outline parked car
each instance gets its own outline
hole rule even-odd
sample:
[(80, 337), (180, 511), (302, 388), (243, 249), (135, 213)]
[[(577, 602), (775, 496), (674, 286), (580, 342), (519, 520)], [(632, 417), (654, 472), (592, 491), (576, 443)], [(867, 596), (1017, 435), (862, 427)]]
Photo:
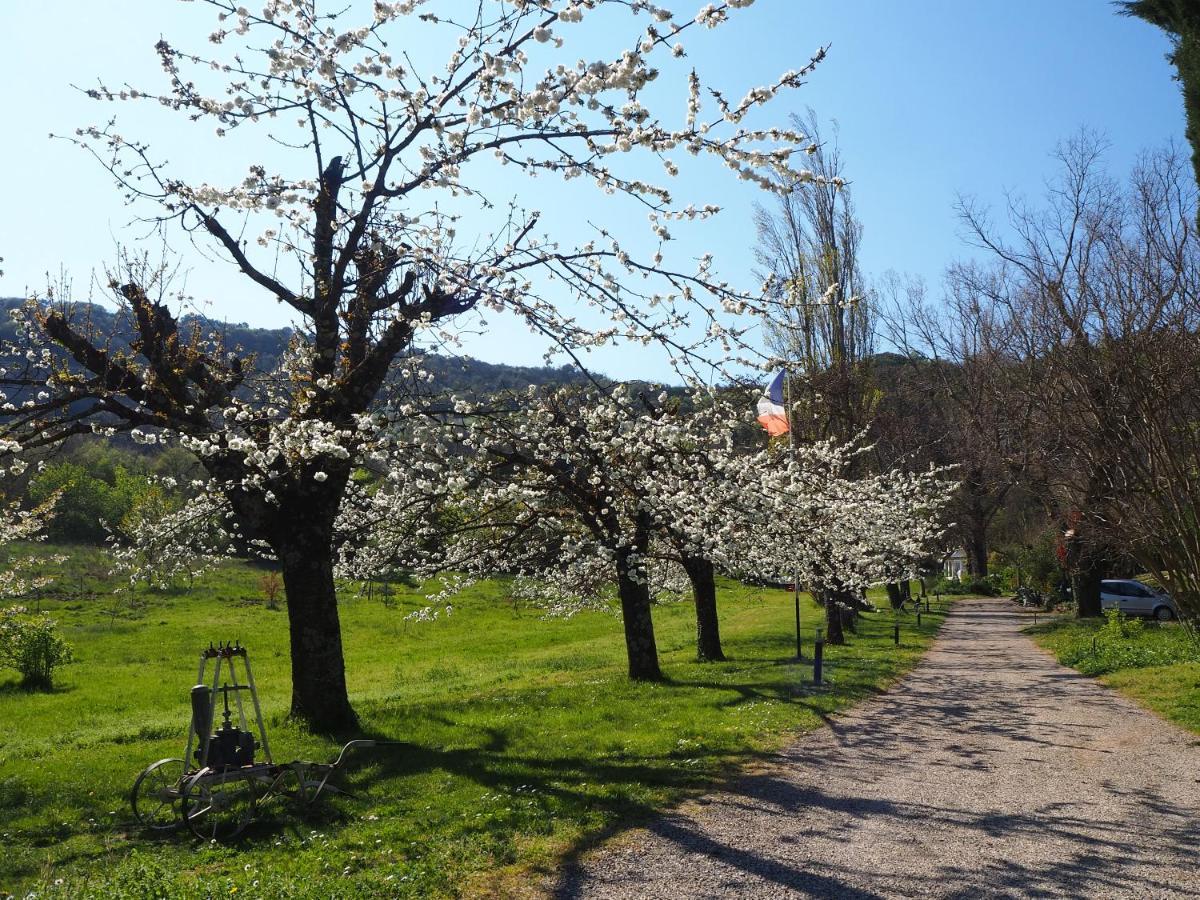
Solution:
[(1101, 581), (1101, 602), (1103, 610), (1117, 609), (1128, 615), (1151, 616), (1160, 621), (1168, 621), (1178, 617), (1178, 609), (1172, 598), (1164, 591), (1151, 587), (1136, 580), (1118, 579), (1110, 579)]

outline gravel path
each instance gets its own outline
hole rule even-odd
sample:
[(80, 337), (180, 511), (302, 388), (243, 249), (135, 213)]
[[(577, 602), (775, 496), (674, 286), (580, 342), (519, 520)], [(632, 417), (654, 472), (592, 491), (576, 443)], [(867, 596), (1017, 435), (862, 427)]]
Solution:
[(880, 897), (1200, 897), (1200, 740), (1140, 709), (1136, 704), (1056, 663), (1018, 632), (1024, 620), (1007, 600), (967, 600), (957, 605), (927, 657), (899, 686), (800, 740), (763, 771), (742, 778), (733, 790), (705, 798), (568, 865), (551, 888), (555, 896), (612, 898), (787, 897), (875, 898)]

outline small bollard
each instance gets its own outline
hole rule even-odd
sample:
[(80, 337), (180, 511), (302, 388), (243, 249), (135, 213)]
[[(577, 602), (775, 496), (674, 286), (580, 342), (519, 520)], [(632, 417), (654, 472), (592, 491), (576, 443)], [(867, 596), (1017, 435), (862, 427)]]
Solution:
[(921, 626), (921, 610), (919, 605), (916, 610), (916, 625), (919, 630)]
[(894, 642), (897, 647), (900, 643), (900, 626), (898, 623), (894, 625)]
[(928, 596), (926, 596), (925, 601), (925, 612), (930, 612), (930, 602)]
[(817, 627), (816, 634), (814, 645), (813, 670), (813, 683), (820, 686), (823, 682), (822, 667), (823, 669), (823, 650), (824, 644), (823, 629)]
[(799, 581), (793, 582), (793, 589), (795, 608), (796, 648), (796, 660), (803, 660), (801, 632), (801, 608), (799, 592)]

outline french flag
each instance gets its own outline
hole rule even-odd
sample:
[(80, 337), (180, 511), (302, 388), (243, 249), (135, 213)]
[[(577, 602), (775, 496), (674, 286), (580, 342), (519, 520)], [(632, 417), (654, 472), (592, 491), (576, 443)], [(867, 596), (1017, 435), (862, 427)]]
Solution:
[(786, 410), (784, 405), (783, 384), (785, 376), (785, 371), (781, 370), (770, 383), (757, 403), (757, 420), (773, 438), (788, 433), (790, 429)]

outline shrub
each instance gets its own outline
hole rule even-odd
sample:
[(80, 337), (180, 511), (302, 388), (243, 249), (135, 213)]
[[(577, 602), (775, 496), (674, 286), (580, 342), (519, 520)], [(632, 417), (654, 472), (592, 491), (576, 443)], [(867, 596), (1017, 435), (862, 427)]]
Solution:
[(267, 608), (271, 610), (275, 610), (279, 609), (279, 597), (283, 588), (283, 584), (279, 574), (275, 572), (271, 572), (259, 578), (259, 586), (265, 598)]
[(54, 669), (73, 661), (73, 649), (56, 632), (56, 623), (46, 614), (28, 616), (25, 607), (14, 606), (0, 611), (0, 666), (16, 669), (22, 676), (21, 686), (33, 690), (48, 690), (52, 685)]
[(1055, 651), (1059, 661), (1089, 675), (1098, 675), (1125, 669), (1172, 665), (1200, 661), (1200, 646), (1185, 629), (1173, 626), (1162, 627), (1126, 616), (1118, 610), (1105, 611), (1105, 623), (1098, 628), (1077, 626), (1064, 633), (1062, 639), (1056, 642)]
[(1016, 590), (1021, 584), (1021, 571), (1015, 566), (1009, 566), (1001, 566), (996, 569), (992, 570), (989, 579), (997, 584), (1002, 590), (1007, 592)]
[(939, 594), (950, 595), (969, 595), (995, 596), (1000, 593), (1000, 589), (996, 583), (988, 578), (974, 578), (964, 581), (942, 578), (933, 587), (933, 591)]
[(1102, 629), (1102, 636), (1106, 639), (1135, 639), (1141, 636), (1146, 624), (1139, 618), (1130, 618), (1117, 608), (1104, 611), (1105, 623)]
[(994, 579), (988, 578), (973, 578), (967, 585), (968, 593), (986, 596), (998, 596), (1001, 592), (1001, 588)]
[(989, 556), (990, 580), (1005, 591), (1013, 591), (1020, 586), (1030, 587), (1043, 592), (1048, 591), (1062, 579), (1063, 573), (1055, 552), (1058, 536), (1057, 531), (1052, 529), (1041, 534), (1031, 543), (1014, 543), (1002, 547)]

